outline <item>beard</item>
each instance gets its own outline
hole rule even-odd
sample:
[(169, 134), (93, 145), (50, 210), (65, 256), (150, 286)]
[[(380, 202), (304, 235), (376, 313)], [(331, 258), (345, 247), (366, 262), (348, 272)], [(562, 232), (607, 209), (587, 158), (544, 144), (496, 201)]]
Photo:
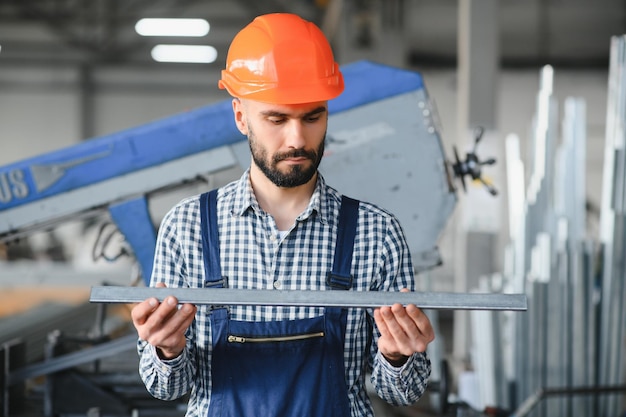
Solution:
[[(248, 137), (251, 154), (254, 162), (264, 175), (274, 184), (279, 187), (288, 188), (293, 188), (308, 183), (316, 173), (321, 161), (324, 151), (326, 134), (324, 134), (324, 139), (316, 150), (295, 149), (289, 152), (277, 153), (270, 158), (266, 149), (256, 141), (256, 137), (249, 123), (248, 128), (249, 132)], [(298, 165), (288, 166), (286, 171), (281, 171), (277, 166), (280, 161), (289, 158), (300, 158), (301, 156), (310, 160), (311, 164), (307, 166)]]

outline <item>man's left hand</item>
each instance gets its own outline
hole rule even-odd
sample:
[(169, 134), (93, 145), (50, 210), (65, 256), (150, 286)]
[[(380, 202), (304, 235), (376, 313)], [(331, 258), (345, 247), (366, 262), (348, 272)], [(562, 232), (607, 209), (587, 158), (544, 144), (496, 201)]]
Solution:
[[(374, 311), (374, 318), (381, 335), (378, 341), (378, 349), (387, 360), (394, 366), (400, 366), (404, 364), (410, 355), (416, 352), (425, 352), (428, 344), (434, 340), (434, 332), (429, 319), (423, 311), (413, 304), (407, 305), (405, 308), (401, 303), (397, 303), (391, 306), (386, 306), (378, 308)], [(408, 292), (408, 289), (403, 289), (402, 292)]]

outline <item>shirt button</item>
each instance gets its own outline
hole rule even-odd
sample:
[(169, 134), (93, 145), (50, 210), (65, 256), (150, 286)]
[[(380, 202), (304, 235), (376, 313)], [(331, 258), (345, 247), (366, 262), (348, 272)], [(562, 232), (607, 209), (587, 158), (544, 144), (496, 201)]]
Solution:
[(278, 281), (274, 281), (273, 285), (275, 289), (280, 289), (282, 285), (282, 283), (281, 282), (277, 280)]
[(277, 238), (273, 233), (271, 236), (270, 234), (270, 240), (274, 242), (275, 240), (276, 242)]

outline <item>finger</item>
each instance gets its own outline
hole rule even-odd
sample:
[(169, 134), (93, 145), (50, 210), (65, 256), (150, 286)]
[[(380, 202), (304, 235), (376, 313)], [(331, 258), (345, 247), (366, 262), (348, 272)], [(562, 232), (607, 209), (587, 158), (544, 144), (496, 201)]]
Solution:
[[(414, 334), (417, 330), (419, 333), (419, 328), (417, 323), (423, 320), (420, 316), (421, 312), (409, 307), (410, 306), (405, 307), (399, 303), (395, 303), (391, 308), (391, 312), (393, 316), (393, 320), (395, 320), (404, 333), (409, 336)], [(389, 319), (392, 320), (391, 316)]]
[(173, 296), (167, 296), (154, 311), (149, 317), (146, 322), (150, 327), (155, 328), (160, 328), (165, 326), (170, 318), (178, 311), (178, 300)]
[[(184, 333), (191, 324), (197, 311), (197, 307), (192, 304), (188, 304), (178, 305), (178, 300), (172, 296), (168, 296), (163, 301), (164, 307), (159, 308), (156, 314), (153, 315), (153, 331), (168, 335), (176, 333)], [(166, 284), (162, 282), (157, 282), (154, 287), (161, 288), (167, 288)]]
[[(401, 305), (396, 305), (393, 311), (396, 316), (396, 318), (407, 334), (411, 334), (413, 331), (413, 326), (415, 325), (420, 333), (429, 343), (433, 341), (435, 337), (435, 334), (429, 319), (427, 315), (419, 308), (414, 304), (409, 304), (404, 309)], [(402, 288), (400, 292), (410, 292), (409, 288)], [(400, 311), (401, 308), (404, 311)]]
[(382, 336), (378, 340), (378, 347), (382, 354), (390, 360), (397, 360), (402, 356), (407, 357), (411, 355), (414, 351), (408, 341), (408, 339), (404, 333), (399, 333), (398, 330), (401, 327), (395, 321), (393, 313), (391, 311), (391, 307), (387, 306), (375, 311), (375, 318), (377, 326)]
[(138, 329), (140, 338), (155, 346), (169, 348), (173, 346), (178, 346), (184, 343), (184, 334), (194, 317), (195, 313), (195, 306), (187, 304), (179, 310), (177, 304), (171, 305), (177, 301), (174, 297), (167, 297), (166, 299), (149, 318), (144, 325)]
[(389, 332), (393, 339), (400, 343), (405, 343), (410, 332), (412, 320), (407, 315), (402, 304), (396, 303), (382, 312), (382, 316)]
[(374, 317), (376, 325), (382, 337), (392, 338), (389, 329), (388, 330), (384, 317), (383, 319), (383, 314), (381, 310), (388, 308), (389, 307), (382, 307), (374, 310)]
[(419, 308), (412, 304), (406, 307), (406, 311), (407, 315), (415, 324), (418, 330), (429, 343), (434, 340), (435, 336), (433, 327), (428, 316)]
[[(400, 324), (398, 323), (392, 310), (393, 307), (385, 306), (387, 307), (381, 307), (379, 314), (380, 318), (377, 324), (383, 340), (385, 340), (384, 344), (388, 347), (391, 348), (394, 353), (402, 353), (408, 356), (411, 352), (409, 354), (410, 346), (410, 342), (409, 338)], [(390, 346), (396, 346), (393, 348)]]
[[(419, 328), (418, 323), (423, 322), (423, 318), (426, 317), (415, 305), (407, 305), (406, 307), (396, 302), (391, 308), (394, 317), (403, 329), (407, 335), (413, 334), (415, 325)], [(406, 288), (402, 288), (400, 292), (407, 293), (411, 291)], [(421, 317), (422, 314), (425, 317)]]
[(167, 348), (171, 347), (184, 345), (185, 333), (195, 318), (196, 308), (193, 304), (184, 304), (179, 310), (169, 317), (167, 321), (163, 323), (162, 327), (153, 333), (150, 337), (149, 342), (158, 346)]
[(404, 307), (400, 304), (394, 304), (390, 309), (387, 314), (382, 314), (391, 337), (398, 348), (399, 351), (406, 355), (410, 355), (414, 352), (420, 352), (425, 350), (429, 341), (420, 331), (411, 317), (407, 313)]
[(156, 298), (151, 298), (137, 304), (132, 308), (131, 313), (131, 317), (134, 323), (139, 326), (143, 325), (158, 306), (160, 304)]
[[(154, 298), (150, 298), (141, 303), (138, 303), (134, 305), (131, 311), (131, 317), (134, 324), (140, 326), (145, 324), (148, 318), (156, 309), (159, 305), (158, 299)], [(167, 286), (164, 283), (160, 282), (155, 285), (158, 288), (162, 288)]]
[(411, 307), (407, 310), (416, 316), (412, 317), (405, 308), (400, 305), (392, 306), (393, 319), (387, 320), (387, 325), (398, 345), (403, 347), (403, 349), (409, 349), (414, 352), (422, 352), (426, 350), (427, 346), (434, 338), (434, 333), (428, 317), (416, 307)]
[(153, 333), (157, 333), (168, 336), (175, 333), (184, 333), (194, 319), (197, 309), (195, 305), (186, 303), (179, 307), (177, 299), (172, 296), (168, 296), (161, 305), (150, 318), (148, 323)]
[(189, 304), (183, 304), (178, 311), (174, 313), (169, 320), (167, 327), (174, 333), (184, 334), (194, 320), (195, 316), (197, 310), (195, 305)]

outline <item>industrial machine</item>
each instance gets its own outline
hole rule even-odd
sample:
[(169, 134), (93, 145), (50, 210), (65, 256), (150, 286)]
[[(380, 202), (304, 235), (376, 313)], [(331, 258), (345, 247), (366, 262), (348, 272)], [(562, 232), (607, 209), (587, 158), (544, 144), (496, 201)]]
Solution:
[[(222, 173), (237, 178), (250, 162), (247, 140), (235, 127), (230, 102), (226, 100), (107, 136), (92, 139), (70, 147), (0, 167), (0, 242), (8, 243), (35, 231), (53, 227), (70, 219), (85, 218), (106, 211), (131, 248), (145, 282), (149, 281), (153, 258), (158, 221), (150, 211), (149, 201), (152, 196)], [(437, 124), (437, 117), (419, 73), (363, 61), (342, 67), (346, 88), (343, 94), (329, 103), (330, 116), (325, 157), (320, 168), (328, 183), (352, 197), (376, 203), (396, 214), (404, 228), (416, 270), (430, 269), (442, 263), (436, 243), (457, 202), (454, 176), (480, 178), (480, 162), (473, 151), (467, 155), (467, 160), (450, 162), (446, 158)], [(28, 379), (94, 360), (93, 353), (75, 352), (42, 363), (5, 366), (0, 383), (3, 392), (5, 416), (8, 412), (8, 391)], [(113, 354), (132, 347), (131, 339), (122, 341), (118, 340), (97, 347), (99, 355)], [(16, 354), (12, 344), (5, 345), (3, 355)], [(209, 181), (207, 188), (216, 186)]]
[[(132, 247), (144, 276), (149, 278), (155, 237), (155, 228), (148, 209), (148, 200), (152, 194), (237, 166), (244, 168), (250, 164), (247, 142), (234, 125), (230, 100), (218, 103), (107, 136), (86, 141), (77, 145), (22, 161), (0, 168), (0, 241), (7, 242), (36, 230), (48, 227), (78, 216), (87, 216), (97, 210), (107, 210)], [(330, 102), (327, 154), (320, 169), (330, 184), (356, 198), (375, 202), (397, 214), (405, 229), (417, 268), (429, 268), (440, 263), (435, 244), (455, 205), (456, 196), (450, 172), (436, 124), (437, 119), (420, 74), (363, 61), (343, 67), (346, 89), (341, 96)]]

